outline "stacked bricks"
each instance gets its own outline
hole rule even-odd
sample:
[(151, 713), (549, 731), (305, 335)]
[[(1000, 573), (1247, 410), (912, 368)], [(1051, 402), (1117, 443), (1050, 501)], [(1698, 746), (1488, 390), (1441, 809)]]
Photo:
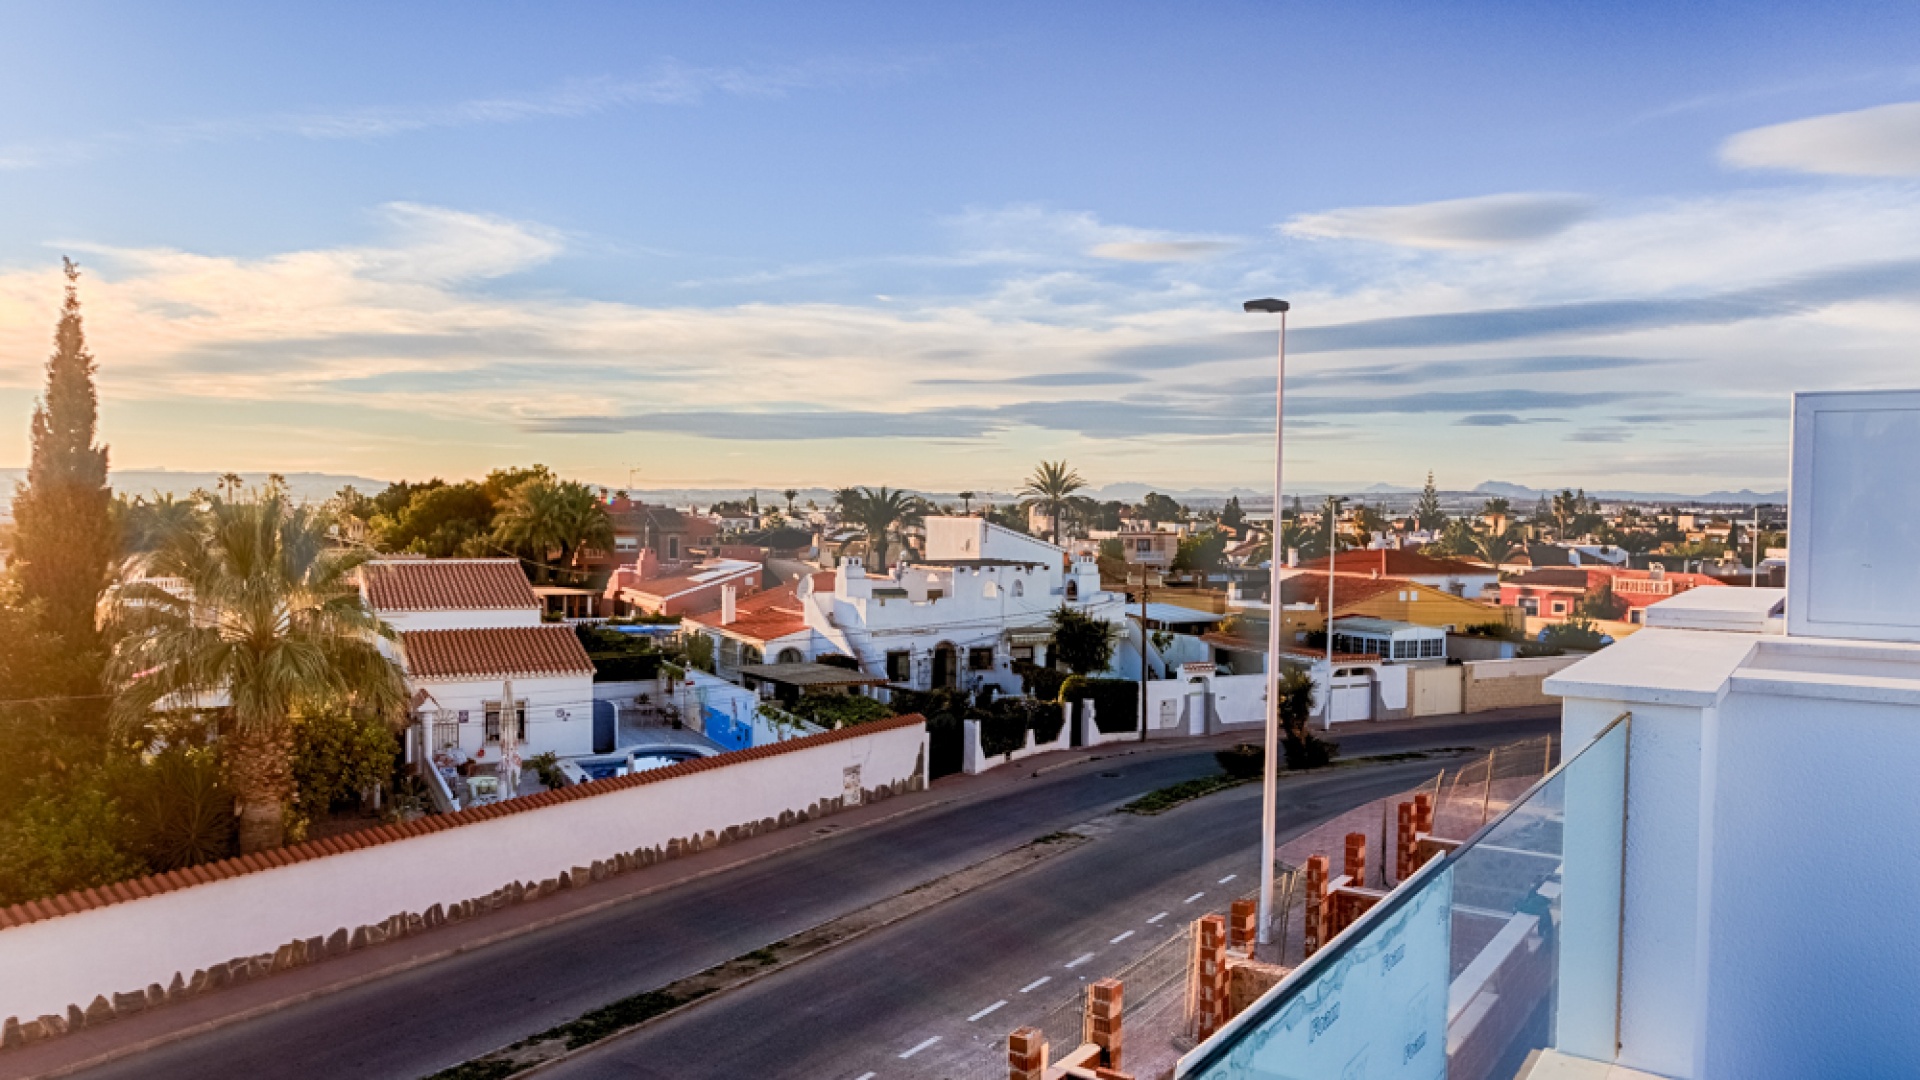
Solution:
[(1198, 921), (1199, 951), (1196, 975), (1198, 983), (1195, 999), (1199, 1035), (1203, 1040), (1224, 1026), (1228, 1018), (1228, 971), (1226, 963), (1226, 922), (1219, 914), (1208, 914)]
[(1417, 846), (1414, 803), (1410, 801), (1398, 804), (1396, 822), (1395, 882), (1404, 881), (1414, 872)]
[(1108, 978), (1089, 984), (1087, 1006), (1090, 1041), (1101, 1049), (1101, 1064), (1111, 1069), (1118, 1069), (1121, 1064), (1123, 1045), (1122, 1013), (1123, 1009), (1123, 984), (1118, 980)]
[(1359, 887), (1365, 887), (1367, 883), (1366, 868), (1368, 839), (1365, 833), (1353, 832), (1346, 834), (1343, 867), (1350, 884)]
[(1305, 872), (1305, 895), (1303, 905), (1303, 935), (1304, 955), (1312, 956), (1330, 934), (1326, 925), (1329, 861), (1325, 855), (1313, 855), (1307, 861)]
[(1028, 1026), (1017, 1029), (1008, 1035), (1008, 1080), (1043, 1080), (1048, 1066), (1047, 1044), (1040, 1029)]
[(1434, 821), (1434, 805), (1432, 796), (1426, 793), (1416, 794), (1413, 801), (1414, 813), (1414, 828), (1417, 834), (1428, 835), (1432, 833)]
[(1250, 899), (1238, 899), (1231, 902), (1228, 926), (1228, 948), (1252, 956), (1257, 938), (1257, 903)]

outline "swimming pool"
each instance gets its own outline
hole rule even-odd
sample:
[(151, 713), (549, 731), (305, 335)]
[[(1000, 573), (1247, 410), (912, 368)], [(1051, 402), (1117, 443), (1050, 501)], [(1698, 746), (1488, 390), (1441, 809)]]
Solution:
[(706, 756), (698, 750), (668, 747), (623, 755), (575, 759), (575, 763), (590, 781), (656, 769)]

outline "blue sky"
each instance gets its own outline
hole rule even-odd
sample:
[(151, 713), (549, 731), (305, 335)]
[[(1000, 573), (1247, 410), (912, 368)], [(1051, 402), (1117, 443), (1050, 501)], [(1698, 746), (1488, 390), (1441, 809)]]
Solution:
[(105, 5), (15, 6), (0, 51), (0, 281), (0, 466), (24, 462), (26, 421), (57, 302), (58, 255), (83, 261), (109, 439), (119, 465), (465, 475), (528, 459), (612, 485), (877, 484), (1005, 489), (1041, 457), (1068, 457), (1096, 482), (1259, 486), (1270, 454), (1270, 328), (1237, 309), (1252, 294), (1294, 299), (1289, 474), (1306, 483), (1513, 481), (1664, 490), (1782, 483), (1787, 395), (1792, 389), (1912, 384), (1920, 279), (1920, 10), (1907, 5), (1210, 5)]

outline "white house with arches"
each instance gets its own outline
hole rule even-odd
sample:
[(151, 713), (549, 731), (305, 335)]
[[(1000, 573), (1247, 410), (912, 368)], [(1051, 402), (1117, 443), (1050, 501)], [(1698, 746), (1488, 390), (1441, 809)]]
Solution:
[(1016, 659), (1045, 663), (1052, 613), (1063, 605), (1124, 627), (1125, 596), (1103, 590), (1093, 558), (1069, 557), (1065, 549), (975, 517), (927, 517), (925, 558), (884, 572), (867, 569), (859, 559), (848, 559), (839, 568), (806, 575), (788, 586), (747, 597), (725, 597), (721, 611), (687, 618), (687, 627), (715, 639), (716, 666), (723, 675), (745, 663), (811, 661), (833, 655), (853, 658), (866, 673), (886, 678), (891, 686), (919, 689), (996, 687), (1003, 693), (1020, 693), (1022, 681), (1014, 669)]

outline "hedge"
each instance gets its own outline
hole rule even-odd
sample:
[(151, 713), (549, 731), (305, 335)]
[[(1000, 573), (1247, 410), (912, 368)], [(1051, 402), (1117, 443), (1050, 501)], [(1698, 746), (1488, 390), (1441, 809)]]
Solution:
[(1139, 684), (1133, 680), (1076, 677), (1067, 680), (1061, 689), (1061, 700), (1075, 702), (1090, 700), (1094, 703), (1096, 728), (1101, 732), (1108, 734), (1138, 731), (1139, 711)]
[(611, 654), (589, 655), (595, 669), (594, 682), (619, 682), (652, 680), (657, 677), (663, 657), (659, 652)]

